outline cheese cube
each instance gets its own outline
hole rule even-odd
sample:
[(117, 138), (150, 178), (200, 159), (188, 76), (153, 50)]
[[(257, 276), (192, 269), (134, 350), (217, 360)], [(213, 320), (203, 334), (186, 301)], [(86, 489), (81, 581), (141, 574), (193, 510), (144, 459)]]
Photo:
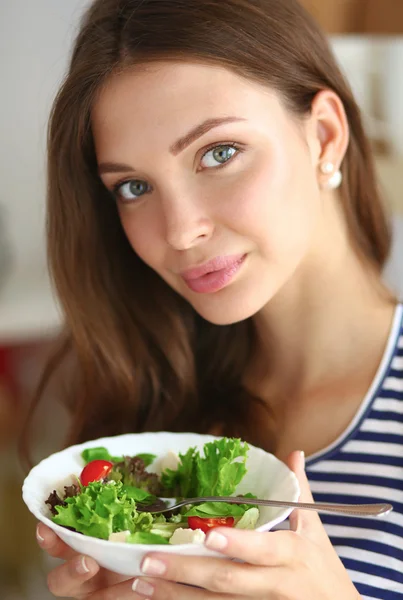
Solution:
[(189, 544), (187, 543), (196, 544), (203, 544), (206, 537), (206, 534), (200, 529), (195, 529), (177, 528), (168, 542), (171, 544)]
[(111, 533), (109, 536), (109, 541), (118, 542), (126, 542), (127, 538), (130, 533), (129, 529), (128, 531), (124, 531), (115, 533)]

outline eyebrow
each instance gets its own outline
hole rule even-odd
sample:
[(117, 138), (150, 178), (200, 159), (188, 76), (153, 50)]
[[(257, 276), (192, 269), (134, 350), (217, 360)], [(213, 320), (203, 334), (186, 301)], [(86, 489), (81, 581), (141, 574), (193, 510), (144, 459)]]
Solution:
[(123, 163), (105, 162), (98, 165), (98, 171), (99, 175), (110, 173), (125, 173), (132, 172), (135, 170), (130, 166)]
[[(184, 136), (177, 140), (169, 149), (170, 153), (176, 156), (191, 144), (212, 129), (229, 123), (245, 121), (245, 118), (235, 117), (227, 116), (229, 117), (214, 118), (208, 119), (194, 128)], [(123, 163), (106, 162), (99, 164), (98, 171), (99, 175), (110, 173), (126, 173), (135, 171), (132, 166)]]
[(215, 118), (208, 119), (194, 128), (187, 134), (175, 142), (170, 148), (170, 152), (175, 155), (179, 154), (181, 152), (192, 143), (212, 129), (221, 125), (234, 122), (244, 121), (247, 119), (236, 117), (229, 117)]

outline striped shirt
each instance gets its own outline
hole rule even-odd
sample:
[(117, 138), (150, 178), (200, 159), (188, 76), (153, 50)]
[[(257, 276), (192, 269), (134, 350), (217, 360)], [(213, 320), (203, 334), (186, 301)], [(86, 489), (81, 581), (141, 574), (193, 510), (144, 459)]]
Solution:
[(349, 503), (388, 502), (393, 504), (395, 510), (385, 517), (377, 518), (361, 518), (341, 516), (321, 515), (321, 519), (336, 550), (356, 587), (364, 600), (403, 600), (403, 321), (403, 306), (399, 305), (396, 309), (393, 325), (384, 355), (375, 378), (354, 419), (343, 435), (327, 448), (309, 457), (306, 463), (306, 469), (315, 501)]

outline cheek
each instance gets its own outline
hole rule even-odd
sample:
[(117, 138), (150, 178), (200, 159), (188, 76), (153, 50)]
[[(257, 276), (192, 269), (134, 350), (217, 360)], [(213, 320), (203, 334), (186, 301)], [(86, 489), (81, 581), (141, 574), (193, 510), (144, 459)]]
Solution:
[(300, 252), (308, 246), (320, 212), (320, 197), (311, 165), (306, 161), (296, 157), (292, 168), (289, 161), (278, 159), (269, 166), (263, 165), (247, 175), (237, 185), (232, 198), (232, 218), (238, 232), (252, 240), (264, 255), (280, 259), (280, 254), (292, 254)]
[(129, 206), (124, 208), (119, 211), (121, 222), (127, 238), (135, 253), (149, 266), (157, 271), (162, 259), (162, 249), (160, 244), (158, 244), (160, 227), (159, 221), (150, 214), (148, 210), (143, 210), (142, 206), (134, 208)]

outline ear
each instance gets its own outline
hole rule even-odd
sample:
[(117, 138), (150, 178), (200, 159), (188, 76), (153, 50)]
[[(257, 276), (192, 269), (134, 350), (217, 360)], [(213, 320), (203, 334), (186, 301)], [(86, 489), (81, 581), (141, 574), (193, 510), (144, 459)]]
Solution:
[(308, 119), (308, 127), (307, 136), (312, 158), (313, 166), (318, 168), (320, 164), (328, 162), (332, 163), (337, 171), (340, 167), (346, 152), (349, 141), (349, 128), (347, 118), (343, 104), (338, 95), (334, 92), (330, 90), (324, 90), (317, 93), (312, 102), (310, 115)]

